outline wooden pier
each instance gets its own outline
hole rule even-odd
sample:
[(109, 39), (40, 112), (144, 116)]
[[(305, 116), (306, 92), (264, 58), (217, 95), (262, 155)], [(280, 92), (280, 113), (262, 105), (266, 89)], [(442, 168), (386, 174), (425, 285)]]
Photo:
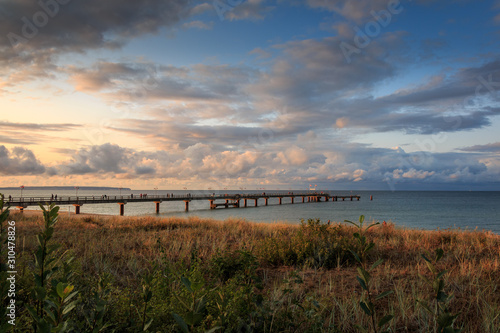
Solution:
[(31, 206), (38, 206), (40, 203), (44, 205), (54, 203), (58, 205), (73, 205), (75, 208), (75, 214), (80, 214), (80, 207), (86, 204), (102, 204), (115, 203), (119, 205), (119, 214), (124, 215), (125, 205), (129, 203), (142, 202), (151, 202), (155, 203), (155, 211), (158, 215), (160, 211), (160, 203), (165, 202), (180, 201), (185, 203), (184, 208), (186, 212), (189, 211), (189, 203), (194, 200), (208, 200), (210, 209), (225, 208), (235, 208), (248, 207), (250, 203), (257, 208), (259, 201), (264, 201), (264, 205), (267, 206), (270, 198), (278, 198), (278, 204), (282, 205), (285, 199), (289, 199), (289, 204), (295, 204), (295, 198), (302, 198), (302, 203), (311, 202), (323, 202), (345, 200), (355, 201), (360, 201), (360, 196), (356, 195), (340, 196), (322, 193), (290, 193), (234, 194), (227, 194), (193, 195), (189, 194), (177, 195), (145, 195), (141, 196), (137, 195), (117, 196), (74, 196), (51, 198), (53, 197), (15, 197), (5, 198), (6, 204), (12, 207), (16, 207), (22, 212), (24, 208)]

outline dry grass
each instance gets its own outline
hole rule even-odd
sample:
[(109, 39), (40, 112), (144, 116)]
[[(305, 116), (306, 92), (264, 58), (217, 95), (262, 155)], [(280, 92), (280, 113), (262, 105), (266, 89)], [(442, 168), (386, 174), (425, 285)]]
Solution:
[[(358, 305), (360, 289), (356, 279), (356, 269), (351, 261), (341, 260), (336, 267), (328, 269), (302, 266), (291, 267), (280, 264), (271, 264), (265, 256), (269, 255), (267, 244), (275, 239), (290, 245), (302, 228), (298, 225), (253, 223), (236, 219), (221, 221), (197, 218), (182, 219), (177, 218), (88, 216), (69, 216), (61, 213), (54, 240), (72, 251), (81, 264), (82, 271), (92, 274), (107, 272), (114, 275), (119, 284), (125, 284), (131, 279), (137, 278), (150, 263), (165, 255), (169, 261), (189, 263), (194, 252), (207, 265), (214, 256), (225, 251), (244, 250), (251, 251), (261, 263), (257, 273), (263, 278), (264, 293), (272, 304), (282, 304), (287, 296), (305, 303), (308, 296), (313, 296), (321, 305), (321, 316), (326, 325), (333, 324), (345, 331), (355, 331), (353, 324), (367, 322)], [(461, 312), (456, 325), (465, 328), (465, 332), (500, 332), (500, 236), (490, 232), (449, 230), (430, 231), (401, 229), (390, 223), (369, 230), (367, 237), (376, 244), (370, 259), (383, 258), (384, 262), (375, 272), (375, 292), (391, 289), (396, 292), (385, 300), (384, 308), (392, 311), (395, 316), (390, 328), (396, 332), (426, 332), (430, 330), (428, 316), (414, 303), (417, 298), (429, 298), (430, 291), (417, 274), (427, 275), (427, 269), (421, 258), (422, 253), (440, 248), (445, 251), (445, 256), (440, 263), (440, 269), (448, 269), (446, 290), (455, 296), (451, 304), (452, 312)], [(30, 253), (36, 248), (35, 237), (42, 220), (40, 215), (11, 214), (11, 219), (16, 220), (18, 228), (18, 248)], [(304, 282), (293, 286), (291, 295), (283, 294), (283, 280), (291, 275), (291, 271), (297, 271)], [(335, 224), (328, 227), (349, 245), (354, 229), (348, 226)], [(165, 254), (160, 253), (159, 243), (165, 250)]]

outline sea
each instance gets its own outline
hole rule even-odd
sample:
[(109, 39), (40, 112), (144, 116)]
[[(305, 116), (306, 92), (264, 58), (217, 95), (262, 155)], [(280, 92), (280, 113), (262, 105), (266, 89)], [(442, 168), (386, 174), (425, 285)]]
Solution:
[[(333, 191), (324, 191), (324, 193), (341, 196), (360, 195), (360, 201), (354, 200), (302, 203), (301, 197), (295, 198), (295, 203), (291, 204), (290, 198), (283, 198), (283, 204), (279, 206), (277, 198), (270, 198), (268, 206), (264, 206), (264, 200), (259, 200), (259, 207), (253, 207), (254, 202), (250, 200), (247, 208), (218, 208), (212, 211), (207, 200), (194, 200), (190, 203), (189, 212), (184, 212), (184, 202), (180, 201), (160, 203), (160, 217), (199, 217), (221, 220), (236, 218), (254, 222), (276, 223), (281, 222), (296, 224), (311, 218), (323, 221), (341, 222), (345, 220), (358, 221), (360, 215), (364, 215), (366, 221), (391, 222), (398, 227), (431, 230), (455, 229), (489, 231), (500, 235), (500, 191)], [(150, 196), (171, 194), (178, 195), (189, 193), (193, 195), (210, 194), (214, 191), (166, 190), (127, 190), (111, 189), (105, 190), (87, 189), (71, 190), (31, 190), (27, 188), (22, 193), (23, 197), (49, 197), (53, 194), (59, 197), (92, 196), (119, 196), (147, 194)], [(125, 205), (125, 216), (156, 216), (154, 202), (145, 202), (141, 203), (129, 203)], [(81, 206), (81, 213), (119, 215), (119, 205), (115, 203), (109, 204), (89, 204)], [(20, 197), (20, 189), (0, 189), (5, 196)], [(74, 206), (61, 206), (60, 213), (74, 212)], [(242, 191), (219, 191), (215, 194), (229, 194), (242, 193)], [(245, 193), (262, 193), (262, 189), (257, 191), (245, 191)], [(266, 194), (284, 192), (265, 190)], [(40, 209), (37, 207), (31, 206), (26, 209)]]

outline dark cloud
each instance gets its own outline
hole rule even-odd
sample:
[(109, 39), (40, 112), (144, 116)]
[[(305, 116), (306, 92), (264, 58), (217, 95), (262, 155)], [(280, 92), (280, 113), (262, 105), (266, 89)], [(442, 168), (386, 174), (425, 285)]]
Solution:
[(500, 142), (494, 142), (496, 143), (492, 143), (483, 145), (476, 145), (468, 147), (463, 147), (465, 148), (460, 149), (461, 151), (474, 152), (495, 153), (495, 154), (500, 153)]
[(424, 86), (399, 91), (385, 98), (386, 101), (394, 104), (407, 105), (414, 105), (429, 104), (437, 102), (449, 102), (457, 104), (460, 107), (468, 107), (473, 102), (473, 98), (485, 96), (497, 97), (499, 91), (498, 83), (500, 80), (500, 59), (495, 59), (478, 66), (465, 67), (460, 69), (455, 73), (447, 77), (437, 84), (430, 86)]
[(131, 38), (147, 34), (158, 33), (163, 27), (171, 27), (189, 16), (192, 5), (190, 0), (172, 0), (168, 1), (156, 0), (137, 1), (133, 0), (111, 0), (107, 1), (93, 0), (84, 1), (74, 0), (44, 0), (40, 1), (18, 0), (5, 0), (0, 3), (0, 64), (3, 68), (9, 69), (28, 67), (26, 71), (15, 71), (16, 77), (10, 77), (10, 81), (26, 79), (31, 76), (47, 76), (58, 67), (53, 64), (56, 56), (64, 53), (73, 52), (84, 53), (89, 50), (102, 48), (113, 49), (119, 48)]
[[(45, 124), (35, 123), (16, 123), (5, 121), (0, 121), (0, 130), (3, 134), (0, 134), (0, 143), (23, 145), (36, 145), (44, 143), (53, 139), (59, 140), (61, 139), (43, 132), (62, 132), (81, 128), (82, 125), (67, 123), (57, 124), (59, 123), (49, 123)], [(74, 139), (65, 138), (66, 141), (79, 141)], [(32, 134), (36, 132), (36, 136)]]
[(21, 145), (29, 145), (36, 144), (40, 141), (35, 138), (27, 138), (25, 133), (21, 134), (21, 135), (18, 133), (14, 133), (4, 132), (4, 134), (0, 134), (0, 143), (12, 144)]
[(70, 161), (65, 163), (60, 166), (63, 174), (76, 174), (99, 173), (125, 173), (124, 167), (128, 163), (129, 159), (127, 155), (127, 149), (121, 147), (110, 143), (97, 146), (93, 146), (88, 149), (83, 148), (79, 150), (72, 156)]
[(41, 131), (65, 131), (75, 129), (83, 126), (79, 124), (72, 124), (68, 123), (58, 124), (51, 123), (47, 124), (27, 123), (17, 123), (2, 121), (0, 121), (0, 130), (4, 130), (13, 129), (18, 130)]
[(282, 129), (270, 127), (230, 126), (229, 125), (207, 126), (197, 125), (172, 121), (144, 120), (126, 119), (118, 121), (116, 126), (110, 127), (110, 129), (121, 132), (141, 136), (156, 147), (163, 148), (173, 144), (178, 144), (180, 147), (185, 148), (196, 145), (198, 143), (208, 142), (212, 145), (220, 150), (231, 149), (254, 150), (258, 147), (265, 146), (268, 142), (280, 141), (287, 137), (291, 137), (298, 133), (306, 131), (301, 127), (292, 126)]
[(152, 167), (143, 166), (141, 167), (139, 166), (135, 168), (135, 173), (138, 175), (145, 175), (154, 174), (156, 170)]
[(24, 148), (18, 147), (14, 147), (11, 151), (2, 145), (0, 148), (0, 174), (5, 176), (22, 175), (38, 175), (43, 174), (46, 170), (45, 166), (38, 160), (32, 151)]
[[(90, 49), (118, 45), (122, 42), (120, 38), (129, 38), (149, 33), (157, 33), (160, 28), (174, 25), (189, 14), (190, 0), (172, 0), (168, 1), (152, 0), (135, 1), (131, 0), (110, 0), (105, 2), (96, 0), (81, 1), (75, 0), (56, 1), (48, 0), (36, 1), (20, 0), (4, 0), (0, 8), (2, 15), (0, 30), (7, 33), (2, 35), (0, 45), (8, 48), (11, 44), (6, 34), (11, 33), (17, 34), (28, 39), (32, 49), (62, 48), (73, 51), (83, 51)], [(31, 38), (23, 35), (24, 17), (33, 24), (38, 32)], [(37, 22), (42, 23), (47, 16), (47, 22), (44, 26), (36, 27)], [(68, 3), (63, 5), (59, 3)]]
[(344, 118), (349, 127), (355, 127), (366, 128), (373, 132), (390, 132), (397, 131), (412, 134), (434, 134), (442, 132), (456, 132), (466, 130), (477, 129), (490, 126), (491, 122), (490, 118), (500, 114), (500, 108), (485, 107), (480, 111), (470, 111), (466, 113), (457, 113), (437, 112), (431, 108), (409, 108), (406, 110), (398, 108), (392, 108), (390, 103), (387, 104), (379, 100), (370, 99), (366, 101), (354, 101), (345, 106), (340, 115)]
[(194, 100), (228, 100), (242, 97), (241, 87), (256, 75), (256, 70), (243, 67), (234, 67), (225, 65), (211, 66), (199, 64), (191, 67), (157, 66), (151, 63), (124, 63), (98, 62), (90, 69), (69, 67), (66, 71), (70, 76), (70, 80), (78, 91), (91, 92), (104, 92), (111, 99), (125, 101), (136, 101), (140, 100), (157, 101), (182, 100), (186, 102)]

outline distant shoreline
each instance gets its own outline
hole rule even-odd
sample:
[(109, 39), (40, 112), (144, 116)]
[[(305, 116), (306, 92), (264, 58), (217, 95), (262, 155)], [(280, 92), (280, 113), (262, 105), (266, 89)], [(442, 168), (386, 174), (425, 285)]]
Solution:
[[(22, 189), (27, 190), (74, 190), (76, 186), (26, 186)], [(80, 190), (118, 190), (131, 191), (131, 189), (129, 188), (121, 187), (103, 187), (85, 186), (81, 186), (77, 188)], [(19, 187), (0, 187), (0, 191), (5, 190), (18, 190), (21, 188)]]

